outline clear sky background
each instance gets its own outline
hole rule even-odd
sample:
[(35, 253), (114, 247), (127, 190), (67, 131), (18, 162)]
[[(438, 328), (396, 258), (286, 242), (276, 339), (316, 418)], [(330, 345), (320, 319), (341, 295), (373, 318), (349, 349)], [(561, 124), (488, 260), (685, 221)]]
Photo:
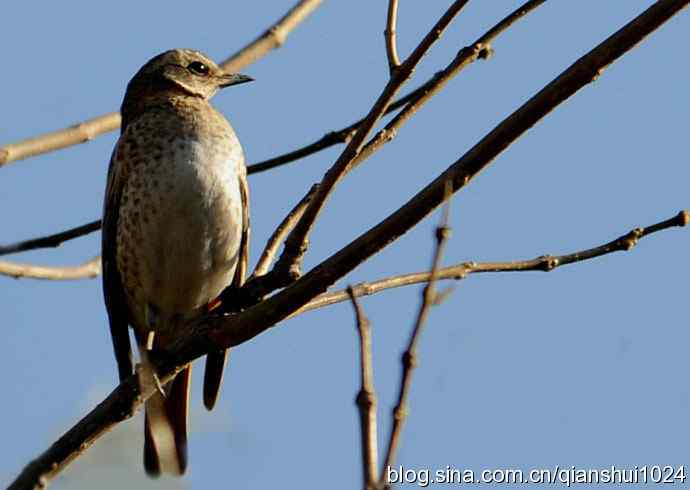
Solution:
[[(690, 400), (687, 314), (690, 231), (673, 229), (643, 240), (636, 249), (553, 271), (474, 276), (460, 283), (445, 303), (433, 310), (421, 342), (399, 463), (413, 469), (578, 467), (690, 464)], [(688, 125), (690, 109), (690, 11), (677, 16), (515, 143), (451, 202), (452, 237), (443, 263), (528, 258), (589, 248), (690, 207)], [(234, 351), (218, 409), (209, 414), (201, 406), (201, 364), (194, 370), (189, 475), (152, 484), (141, 468), (142, 420), (140, 415), (116, 428), (54, 482), (55, 489), (110, 488), (358, 488), (361, 483), (358, 418), (353, 401), (358, 387), (357, 337), (350, 305), (344, 303), (287, 321)], [(221, 61), (278, 19), (296, 0), (252, 2), (123, 2), (12, 2), (3, 8), (3, 80), (0, 92), (0, 144), (63, 127), (118, 108), (128, 79), (152, 56), (171, 47), (195, 47)], [(551, 1), (495, 41), (496, 57), (469, 67), (398, 133), (399, 137), (348, 177), (330, 200), (314, 232), (305, 266), (312, 266), (388, 215), (473, 145), (482, 136), (571, 63), (654, 2), (612, 0)], [(68, 282), (0, 279), (2, 416), (0, 420), (0, 485), (7, 485), (18, 472), (116, 386), (116, 372), (99, 279)], [(387, 70), (383, 40), (386, 1), (328, 2), (292, 34), (285, 46), (244, 71), (257, 81), (219, 94), (214, 103), (234, 124), (251, 163), (292, 149), (363, 116), (386, 82)], [(107, 164), (117, 134), (111, 133), (84, 145), (15, 163), (0, 169), (0, 244), (75, 227), (100, 216)], [(420, 287), (411, 287), (362, 299), (373, 326), (375, 382), (379, 398), (380, 446), (384, 447), (400, 375), (399, 360), (419, 302)], [(342, 149), (337, 147), (274, 171), (250, 177), (253, 233), (252, 257), (255, 262), (269, 233), (312, 183), (317, 182)], [(521, 2), (514, 1), (472, 1), (421, 65), (409, 87), (418, 85)], [(349, 275), (339, 286), (429, 267), (436, 215)], [(401, 1), (398, 30), (401, 55), (407, 55), (451, 2)], [(93, 234), (59, 248), (3, 258), (40, 264), (75, 265), (98, 254), (100, 234)]]

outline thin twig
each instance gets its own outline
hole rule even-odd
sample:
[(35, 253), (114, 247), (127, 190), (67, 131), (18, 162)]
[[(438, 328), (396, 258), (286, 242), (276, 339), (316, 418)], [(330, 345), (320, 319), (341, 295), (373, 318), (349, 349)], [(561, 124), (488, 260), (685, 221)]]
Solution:
[[(687, 210), (683, 210), (673, 217), (644, 228), (636, 228), (612, 241), (594, 248), (563, 255), (544, 255), (527, 260), (500, 262), (464, 262), (439, 269), (437, 280), (461, 280), (472, 274), (485, 273), (537, 271), (550, 272), (561, 266), (588, 260), (619, 251), (629, 251), (642, 238), (653, 233), (675, 227), (685, 227), (690, 221), (690, 215)], [(372, 295), (390, 289), (428, 282), (430, 278), (430, 272), (426, 271), (392, 276), (378, 280), (364, 282), (351, 286), (354, 295), (358, 297)], [(350, 298), (347, 289), (319, 295), (289, 317), (291, 318), (305, 312), (346, 301)]]
[[(102, 134), (119, 128), (121, 122), (120, 113), (112, 112), (77, 124), (70, 127), (5, 145), (0, 147), (0, 167), (13, 162), (64, 148), (89, 141)], [(235, 72), (254, 62), (272, 50), (283, 44), (289, 32), (300, 23), (320, 4), (321, 0), (302, 0), (282, 18), (261, 36), (222, 63), (221, 66), (226, 70)]]
[(396, 36), (397, 20), (398, 0), (389, 0), (388, 7), (386, 28), (384, 32), (386, 51), (389, 68), (391, 75), (401, 65), (397, 50), (397, 41)]
[(432, 77), (424, 90), (417, 93), (411, 98), (400, 112), (369, 140), (357, 157), (356, 162), (366, 159), (383, 145), (388, 143), (394, 139), (400, 127), (404, 124), (423, 106), (444, 87), (454, 77), (470, 64), (479, 59), (489, 58), (493, 53), (493, 49), (490, 44), (495, 38), (518, 20), (545, 2), (547, 0), (533, 0), (524, 4), (510, 14), (472, 44), (460, 50), (451, 62), (443, 69), (438, 72)]
[(77, 266), (67, 267), (37, 266), (38, 265), (0, 261), (0, 275), (9, 276), (16, 279), (21, 278), (26, 278), (50, 280), (72, 280), (89, 278), (93, 278), (99, 276), (101, 272), (101, 268), (100, 257), (99, 256)]
[(244, 67), (254, 63), (271, 51), (282, 46), (290, 33), (296, 27), (321, 4), (321, 0), (303, 0), (299, 2), (276, 23), (256, 39), (243, 48), (238, 52), (220, 64), (221, 68), (229, 73), (233, 73), (238, 71)]
[(378, 463), (377, 432), (377, 424), (376, 419), (377, 405), (376, 394), (373, 382), (373, 373), (371, 343), (370, 323), (350, 286), (346, 291), (353, 305), (358, 333), (360, 340), (360, 359), (361, 387), (356, 399), (356, 404), (358, 408), (360, 419), (362, 460), (363, 468), (363, 490), (372, 490), (376, 488)]
[[(349, 142), (357, 128), (363, 123), (363, 118), (341, 129), (328, 132), (320, 138), (311, 143), (292, 151), (248, 166), (248, 173), (257, 173), (290, 163), (328, 148), (335, 145)], [(530, 0), (518, 8), (493, 27), (471, 45), (463, 49), (466, 53), (471, 51), (474, 47), (484, 47), (478, 54), (480, 59), (488, 58), (493, 52), (490, 45), (498, 36), (523, 17), (547, 1), (545, 0)], [(386, 115), (396, 111), (426, 93), (437, 84), (440, 74), (437, 74), (406, 95), (391, 103), (384, 113)], [(461, 50), (454, 63), (461, 65), (460, 55), (463, 51)], [(443, 71), (449, 71), (448, 67)]]
[(308, 192), (287, 215), (275, 230), (269, 239), (259, 259), (252, 275), (249, 280), (265, 275), (268, 271), (284, 239), (301, 217), (306, 207), (316, 190), (318, 184), (314, 184)]
[(0, 256), (15, 253), (42, 248), (46, 248), (57, 247), (66, 241), (91, 233), (100, 229), (101, 225), (100, 219), (62, 232), (47, 236), (23, 241), (3, 246), (0, 246)]
[[(648, 35), (688, 5), (690, 0), (659, 0), (646, 10), (579, 60), (509, 117), (465, 155), (414, 197), (383, 221), (322, 262), (287, 288), (236, 314), (221, 316), (213, 314), (184, 327), (179, 338), (172, 343), (158, 371), (164, 380), (193, 360), (211, 351), (238, 345), (255, 337), (278, 323), (322, 293), (332, 284), (416, 225), (444, 200), (447, 182), (452, 179), (452, 191), (457, 192), (475, 175), (547, 113), (592, 80), (594, 75), (628, 51)], [(132, 407), (132, 394), (127, 389), (132, 383), (131, 377), (113, 392), (109, 397), (59, 440), (59, 447), (53, 446), (26, 467), (12, 485), (12, 489), (31, 489), (58, 473), (89, 444), (114, 425), (113, 418), (124, 407)], [(142, 404), (151, 393), (135, 393), (136, 401)]]
[(307, 247), (309, 234), (320, 212), (339, 181), (361, 160), (357, 160), (357, 156), (364, 144), (365, 140), (374, 126), (383, 115), (398, 91), (411, 75), (416, 66), (429, 49), (440, 37), (450, 23), (466, 4), (468, 0), (456, 0), (446, 11), (408, 57), (394, 73), (373, 106), (369, 113), (335, 163), (326, 173), (314, 197), (307, 207), (304, 214), (287, 238), (284, 249), (278, 261), (277, 268), (281, 270), (289, 270), (293, 276), (298, 274), (301, 269), (301, 262)]
[(430, 308), (438, 303), (435, 287), (445, 247), (450, 234), (449, 221), (449, 200), (452, 193), (450, 183), (448, 183), (446, 193), (446, 204), (440, 222), (435, 231), (435, 239), (436, 243), (428, 282), (422, 290), (422, 301), (409, 340), (407, 348), (401, 359), (402, 373), (397, 402), (392, 412), (392, 425), (385, 457), (379, 480), (387, 489), (390, 485), (386, 479), (387, 469), (393, 464), (399, 444), (403, 425), (407, 416), (407, 406), (413, 371), (417, 364), (417, 356), (416, 351), (420, 336), (427, 319)]

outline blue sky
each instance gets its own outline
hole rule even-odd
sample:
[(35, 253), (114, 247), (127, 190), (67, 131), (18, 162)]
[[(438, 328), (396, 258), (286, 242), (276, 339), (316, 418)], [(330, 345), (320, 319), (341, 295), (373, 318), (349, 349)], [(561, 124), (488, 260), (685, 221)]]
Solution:
[[(432, 311), (421, 345), (398, 463), (414, 469), (465, 468), (620, 467), (687, 464), (690, 440), (686, 302), (690, 235), (686, 229), (673, 229), (645, 239), (633, 250), (544, 273), (538, 272), (475, 276), (459, 283), (447, 301)], [(453, 200), (451, 212), (452, 237), (443, 263), (519, 259), (589, 248), (690, 207), (687, 126), (690, 78), (684, 47), (690, 43), (690, 16), (684, 11), (528, 132)], [(56, 489), (91, 488), (94, 477), (116, 488), (206, 488), (219, 485), (234, 488), (352, 488), (360, 485), (359, 428), (353, 399), (358, 388), (357, 338), (350, 306), (344, 303), (287, 321), (234, 351), (219, 407), (209, 415), (200, 405), (200, 368), (195, 369), (188, 477), (151, 483), (141, 469), (142, 418), (120, 425), (54, 482)], [(293, 0), (264, 2), (183, 2), (43, 3), (27, 1), (6, 6), (0, 41), (5, 46), (3, 88), (0, 92), (0, 145), (53, 130), (118, 108), (127, 81), (148, 58), (171, 47), (196, 47), (220, 61), (252, 39), (293, 5)], [(469, 67), (398, 133), (398, 138), (347, 177), (330, 200), (312, 236), (306, 267), (313, 266), (393, 211), (568, 65), (654, 2), (550, 1), (495, 42), (496, 57)], [(0, 379), (6, 400), (0, 426), (0, 483), (5, 484), (115, 386), (116, 374), (99, 281), (49, 282), (0, 278), (3, 341), (0, 345)], [(292, 149), (363, 116), (387, 80), (383, 36), (386, 2), (328, 2), (292, 34), (284, 47), (244, 70), (257, 82), (221, 93), (213, 103), (233, 122), (251, 163)], [(0, 244), (80, 225), (99, 217), (108, 160), (116, 135), (112, 133), (85, 144), (0, 168)], [(399, 359), (420, 300), (420, 287), (410, 287), (361, 300), (373, 326), (375, 383), (379, 399), (379, 445), (384, 448), (399, 377)], [(340, 146), (282, 168), (250, 178), (254, 261), (275, 225), (338, 156)], [(472, 2), (419, 66), (410, 87), (426, 79), (520, 2)], [(436, 214), (340, 282), (339, 286), (428, 267)], [(399, 50), (407, 55), (450, 2), (402, 2), (399, 14)], [(100, 235), (94, 234), (53, 249), (4, 258), (53, 265), (75, 264), (97, 255)]]

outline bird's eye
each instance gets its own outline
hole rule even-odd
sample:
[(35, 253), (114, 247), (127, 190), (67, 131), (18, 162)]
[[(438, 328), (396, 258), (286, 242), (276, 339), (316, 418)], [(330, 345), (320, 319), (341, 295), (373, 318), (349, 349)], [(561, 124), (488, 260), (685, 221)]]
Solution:
[(199, 75), (206, 75), (210, 72), (208, 66), (203, 63), (198, 61), (194, 61), (189, 64), (187, 68), (192, 72)]

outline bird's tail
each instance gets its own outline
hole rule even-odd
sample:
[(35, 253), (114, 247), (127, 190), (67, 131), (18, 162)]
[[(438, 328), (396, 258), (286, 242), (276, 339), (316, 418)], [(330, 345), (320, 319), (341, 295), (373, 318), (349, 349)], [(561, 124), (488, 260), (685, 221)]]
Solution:
[(229, 352), (229, 349), (209, 353), (206, 358), (206, 362), (204, 375), (203, 392), (203, 399), (205, 407), (209, 410), (213, 409), (218, 398), (223, 378), (223, 375)]
[(152, 477), (158, 476), (162, 473), (178, 476), (184, 474), (187, 464), (187, 424), (191, 370), (191, 365), (179, 373), (165, 388), (166, 396), (161, 393), (156, 393), (146, 402), (145, 417), (144, 466), (147, 474)]

